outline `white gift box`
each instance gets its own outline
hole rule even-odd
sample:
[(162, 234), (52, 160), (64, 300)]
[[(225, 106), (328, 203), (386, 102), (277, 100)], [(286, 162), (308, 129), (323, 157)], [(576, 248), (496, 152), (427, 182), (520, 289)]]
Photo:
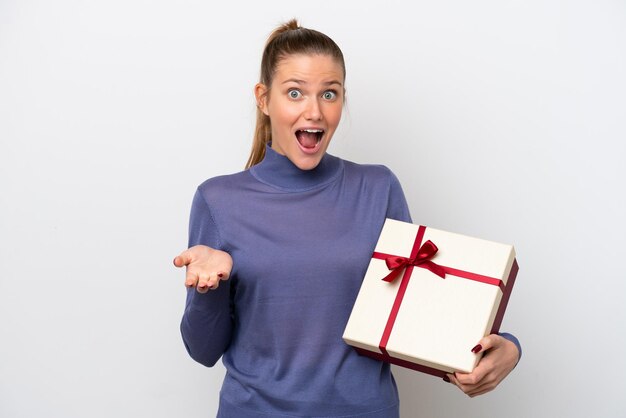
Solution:
[[(483, 336), (498, 332), (518, 269), (513, 246), (475, 238), (399, 221), (387, 219), (385, 223), (342, 338), (360, 353), (377, 359), (442, 377), (451, 372), (472, 372), (481, 355), (470, 352)], [(409, 263), (390, 271), (398, 276), (391, 282), (383, 281), (390, 274), (387, 259), (393, 268), (393, 263)], [(434, 244), (436, 254), (414, 257)]]

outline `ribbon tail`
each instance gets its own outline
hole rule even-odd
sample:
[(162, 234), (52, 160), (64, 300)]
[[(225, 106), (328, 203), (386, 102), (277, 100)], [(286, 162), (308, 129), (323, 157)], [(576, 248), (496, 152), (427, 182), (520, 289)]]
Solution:
[(443, 267), (429, 260), (421, 263), (420, 267), (423, 267), (427, 269), (440, 277), (445, 279), (445, 274), (446, 276), (445, 270)]
[(392, 270), (389, 274), (382, 279), (383, 281), (388, 282), (390, 283), (394, 281), (397, 277), (404, 269), (405, 268), (395, 268), (397, 269)]

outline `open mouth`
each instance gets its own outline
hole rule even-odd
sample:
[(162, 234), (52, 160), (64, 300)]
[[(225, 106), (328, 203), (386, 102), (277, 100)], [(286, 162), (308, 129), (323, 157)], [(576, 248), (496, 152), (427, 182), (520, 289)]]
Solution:
[(314, 149), (318, 145), (322, 138), (324, 134), (324, 130), (318, 129), (304, 129), (300, 130), (297, 130), (295, 135), (299, 143), (303, 148), (308, 149)]

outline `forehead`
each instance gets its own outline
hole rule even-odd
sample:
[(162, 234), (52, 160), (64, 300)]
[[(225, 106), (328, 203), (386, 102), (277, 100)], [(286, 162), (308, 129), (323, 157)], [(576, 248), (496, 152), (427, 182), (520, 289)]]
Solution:
[(282, 58), (277, 64), (274, 79), (278, 81), (289, 79), (295, 79), (309, 82), (334, 80), (342, 83), (344, 76), (342, 67), (334, 58), (329, 55), (323, 54), (293, 54)]

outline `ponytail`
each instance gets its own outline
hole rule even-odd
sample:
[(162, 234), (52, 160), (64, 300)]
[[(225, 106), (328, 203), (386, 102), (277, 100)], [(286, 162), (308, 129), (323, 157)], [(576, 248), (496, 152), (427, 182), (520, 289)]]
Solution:
[(256, 113), (256, 123), (253, 140), (252, 149), (245, 167), (247, 169), (261, 162), (265, 156), (266, 146), (271, 140), (271, 126), (269, 117), (262, 112), (260, 108), (257, 108)]

